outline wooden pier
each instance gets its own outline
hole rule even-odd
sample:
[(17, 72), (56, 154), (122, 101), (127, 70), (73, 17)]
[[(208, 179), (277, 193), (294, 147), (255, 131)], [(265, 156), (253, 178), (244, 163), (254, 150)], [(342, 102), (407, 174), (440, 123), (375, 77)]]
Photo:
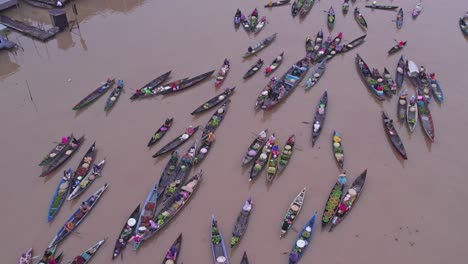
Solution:
[(54, 27), (46, 31), (36, 27), (28, 25), (20, 21), (12, 19), (12, 18), (6, 16), (0, 15), (0, 23), (3, 24), (8, 27), (21, 33), (42, 41), (46, 41), (52, 38), (53, 37), (60, 31), (58, 27)]

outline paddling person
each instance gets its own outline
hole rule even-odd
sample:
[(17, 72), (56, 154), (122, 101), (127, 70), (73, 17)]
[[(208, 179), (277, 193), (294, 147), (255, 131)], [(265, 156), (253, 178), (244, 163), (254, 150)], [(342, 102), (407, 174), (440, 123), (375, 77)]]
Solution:
[(253, 49), (250, 45), (248, 48), (248, 53), (252, 53), (253, 51)]

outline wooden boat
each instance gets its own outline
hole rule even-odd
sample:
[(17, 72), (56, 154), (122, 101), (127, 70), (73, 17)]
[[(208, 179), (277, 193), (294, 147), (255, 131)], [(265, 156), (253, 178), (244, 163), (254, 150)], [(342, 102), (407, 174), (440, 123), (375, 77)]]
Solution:
[(135, 94), (134, 94), (129, 98), (132, 100), (139, 98), (142, 96), (143, 96), (147, 93), (144, 91), (148, 90), (152, 91), (153, 90), (162, 84), (163, 82), (167, 80), (171, 73), (171, 71), (169, 71), (154, 79), (145, 85), (141, 88), (136, 90)]
[(386, 132), (393, 146), (397, 151), (403, 158), (405, 160), (407, 160), (407, 154), (403, 144), (393, 124), (393, 120), (389, 118), (387, 114), (383, 111), (382, 112), (383, 124)]
[(158, 195), (158, 183), (157, 183), (152, 186), (152, 187), (146, 198), (142, 208), (139, 215), (137, 223), (134, 230), (139, 231), (141, 227), (142, 228), (149, 228), (150, 226), (150, 221), (154, 216), (156, 214)]
[(242, 162), (242, 166), (244, 166), (251, 162), (253, 159), (257, 157), (260, 152), (259, 152), (264, 146), (266, 144), (267, 138), (268, 128), (264, 130), (259, 132), (259, 133), (253, 142), (249, 146), (245, 155)]
[(361, 175), (357, 177), (350, 187), (345, 195), (343, 200), (341, 201), (337, 211), (332, 221), (329, 231), (331, 232), (337, 225), (343, 221), (343, 220), (349, 213), (355, 205), (361, 193), (366, 179), (367, 168)]
[(280, 1), (273, 2), (271, 1), (265, 5), (264, 6), (265, 8), (274, 7), (285, 5), (290, 3), (289, 2), (292, 0), (282, 0)]
[(93, 246), (74, 258), (74, 260), (69, 263), (72, 264), (85, 264), (89, 263), (91, 259), (96, 253), (102, 245), (103, 244), (105, 243), (106, 239), (103, 239)]
[(349, 10), (349, 0), (344, 0), (342, 7), (342, 11), (345, 16), (348, 12)]
[(314, 116), (312, 128), (312, 146), (314, 146), (320, 134), (321, 134), (324, 123), (326, 117), (328, 105), (328, 95), (326, 90), (321, 97), (316, 109)]
[(281, 225), (280, 234), (280, 238), (284, 237), (292, 226), (296, 220), (302, 208), (305, 196), (306, 188), (304, 187), (294, 199), (291, 203), (286, 213), (282, 223)]
[(373, 77), (369, 67), (360, 56), (361, 55), (357, 54), (355, 60), (355, 62), (359, 72), (362, 79), (365, 83), (366, 85), (375, 97), (379, 100), (385, 100), (384, 95), (383, 88), (380, 84), (379, 86), (378, 83)]
[(368, 27), (367, 23), (365, 19), (362, 15), (357, 7), (354, 10), (354, 15), (355, 19), (360, 26), (367, 31)]
[(169, 182), (165, 189), (161, 198), (161, 206), (163, 207), (171, 201), (171, 200), (181, 188), (187, 177), (190, 173), (193, 163), (198, 145), (198, 140), (195, 140), (189, 149), (181, 158), (176, 168), (175, 175), (171, 182)]
[(197, 149), (193, 161), (194, 164), (198, 164), (202, 162), (209, 152), (211, 148), (211, 146), (214, 142), (215, 138), (214, 133), (212, 133), (211, 137), (210, 134), (203, 140), (202, 141), (200, 145)]
[(150, 98), (161, 94), (162, 91), (173, 89), (177, 89), (179, 85), (180, 85), (189, 79), (187, 78), (183, 78), (178, 80), (158, 86), (151, 88), (145, 88), (139, 91), (139, 95), (137, 99), (139, 99)]
[(280, 155), (278, 165), (278, 173), (280, 173), (285, 169), (288, 164), (291, 157), (292, 156), (295, 143), (295, 136), (294, 134), (290, 136), (286, 142)]
[(114, 85), (115, 81), (115, 79), (110, 79), (110, 78), (98, 88), (75, 105), (72, 109), (76, 111), (82, 109), (96, 100), (106, 92)]
[(428, 78), (430, 82), (430, 84), (431, 90), (435, 98), (441, 103), (445, 102), (444, 101), (444, 95), (440, 85), (439, 84), (436, 78), (434, 73), (431, 73)]
[(459, 26), (462, 32), (465, 36), (468, 36), (468, 24), (467, 26), (465, 19), (467, 18), (461, 17), (459, 20)]
[(202, 169), (200, 171), (187, 181), (184, 186), (181, 187), (178, 193), (180, 195), (175, 195), (171, 202), (164, 206), (152, 220), (154, 225), (151, 225), (148, 230), (148, 233), (144, 236), (143, 241), (147, 240), (156, 234), (160, 230), (170, 222), (184, 207), (189, 201), (197, 189), (202, 179), (203, 173)]
[(320, 49), (322, 45), (323, 39), (323, 33), (322, 28), (317, 34), (315, 40), (313, 44), (310, 36), (306, 38), (306, 44), (305, 42), (306, 51), (307, 55), (311, 61), (311, 63), (315, 62), (315, 59), (317, 55), (317, 53)]
[(294, 18), (298, 13), (302, 7), (303, 4), (305, 0), (295, 0), (292, 5), (291, 9), (291, 13)]
[(171, 153), (171, 156), (164, 169), (159, 180), (157, 190), (158, 194), (158, 198), (162, 197), (162, 195), (169, 184), (174, 181), (178, 160), (179, 162), (179, 155), (177, 150), (176, 150)]
[(253, 203), (252, 202), (251, 198), (248, 198), (243, 206), (241, 211), (237, 218), (232, 234), (230, 242), (231, 249), (239, 243), (239, 241), (246, 231), (248, 226), (248, 223)]
[(208, 110), (209, 110), (223, 102), (231, 96), (234, 91), (236, 87), (235, 86), (231, 88), (226, 88), (222, 93), (217, 95), (204, 103), (194, 110), (191, 114), (191, 115), (195, 115), (199, 113), (202, 113)]
[(229, 264), (228, 256), (227, 253), (222, 236), (222, 235), (218, 227), (217, 221), (215, 219), (214, 215), (212, 215), (211, 226), (211, 243), (212, 251), (214, 262), (216, 264), (222, 263), (225, 264)]
[(39, 176), (39, 177), (43, 177), (51, 173), (58, 168), (77, 152), (81, 145), (84, 140), (84, 134), (83, 136), (78, 139), (78, 140), (73, 137), (73, 138), (69, 143), (64, 149), (63, 153), (57, 158), (54, 159), (47, 165)]
[(172, 116), (171, 118), (166, 118), (166, 120), (164, 124), (154, 133), (147, 145), (149, 147), (155, 144), (160, 141), (169, 130), (172, 126), (173, 120)]
[(71, 135), (67, 137), (66, 140), (62, 139), (62, 141), (53, 148), (43, 159), (39, 164), (39, 166), (44, 166), (48, 165), (51, 161), (57, 158), (62, 155), (65, 150), (66, 147), (70, 142), (73, 137), (73, 134), (69, 134)]
[(160, 91), (160, 94), (167, 95), (165, 94), (170, 94), (182, 91), (192, 87), (210, 77), (214, 72), (214, 70), (207, 72), (199, 75), (193, 78), (187, 80), (183, 82), (175, 87), (173, 87), (170, 89), (165, 89)]
[(415, 96), (413, 94), (410, 99), (407, 108), (406, 117), (408, 126), (411, 132), (413, 132), (415, 127), (417, 123), (418, 115), (418, 109), (417, 100)]
[(422, 7), (422, 2), (420, 2), (417, 4), (416, 5), (412, 12), (412, 16), (414, 19), (421, 13), (423, 6)]
[(418, 91), (419, 91), (424, 95), (426, 103), (429, 103), (432, 99), (431, 83), (430, 79), (427, 74), (424, 66), (421, 66), (420, 72), (418, 78)]
[(332, 6), (331, 6), (328, 12), (327, 17), (327, 25), (330, 30), (334, 28), (335, 18), (336, 18), (335, 13)]
[(289, 255), (289, 264), (293, 264), (298, 263), (308, 246), (312, 238), (315, 229), (316, 223), (317, 212), (315, 212), (313, 216), (311, 218), (303, 228), (299, 234), (295, 242)]
[(388, 52), (389, 55), (393, 54), (397, 52), (402, 49), (406, 45), (407, 41), (400, 41), (400, 42), (393, 46)]
[(272, 182), (278, 171), (278, 167), (280, 151), (280, 145), (279, 140), (275, 140), (275, 141), (272, 148), (268, 158), (267, 165), (267, 174), (266, 179), (267, 183), (272, 183)]
[(198, 130), (200, 126), (196, 126), (194, 129), (192, 126), (189, 126), (184, 133), (183, 133), (179, 136), (175, 138), (163, 147), (151, 157), (155, 158), (173, 150), (180, 146), (193, 136)]
[(73, 171), (70, 167), (67, 171), (64, 171), (64, 175), (61, 179), (53, 196), (49, 207), (48, 216), (48, 222), (51, 222), (58, 212), (64, 202), (67, 195), (70, 190), (71, 185), (70, 183), (72, 176)]
[(73, 193), (76, 188), (80, 185), (84, 178), (92, 168), (95, 160), (96, 154), (96, 152), (95, 141), (90, 147), (78, 165), (76, 170), (74, 171), (73, 178), (71, 182), (71, 188), (70, 193)]
[(299, 9), (299, 14), (300, 18), (304, 18), (310, 11), (314, 4), (315, 0), (304, 0), (304, 2), (300, 10)]
[(274, 41), (277, 35), (277, 33), (274, 33), (274, 34), (266, 38), (259, 43), (253, 47), (248, 47), (252, 49), (250, 50), (249, 48), (249, 51), (244, 54), (243, 57), (244, 59), (252, 56), (268, 46)]
[(104, 186), (99, 189), (90, 197), (85, 201), (81, 204), (88, 206), (88, 210), (86, 212), (82, 212), (81, 208), (78, 208), (67, 221), (65, 225), (60, 229), (47, 248), (52, 248), (62, 241), (79, 226), (82, 222), (92, 210), (98, 202), (100, 198), (109, 185), (107, 182)]
[(349, 51), (360, 45), (364, 42), (367, 35), (367, 34), (364, 35), (359, 37), (348, 43), (341, 46), (341, 49), (337, 50), (337, 52), (342, 53)]
[(404, 15), (403, 10), (404, 9), (400, 8), (397, 14), (396, 21), (396, 25), (397, 29), (401, 29), (403, 25), (404, 19)]
[(384, 78), (380, 73), (378, 69), (374, 68), (373, 68), (372, 72), (372, 76), (377, 82), (377, 86), (381, 86), (384, 94), (388, 97), (391, 98), (393, 94), (390, 89), (389, 85), (387, 84), (388, 83), (383, 81), (385, 80)]
[(323, 60), (312, 69), (312, 72), (309, 78), (306, 82), (305, 87), (305, 89), (309, 89), (313, 87), (320, 79), (323, 75), (326, 69), (326, 62), (327, 58), (324, 58)]
[(345, 187), (345, 185), (347, 182), (346, 172), (344, 172), (339, 175), (337, 180), (330, 192), (325, 206), (324, 209), (322, 217), (322, 228), (326, 227), (333, 218), (338, 208), (340, 202), (343, 196), (343, 192)]
[(405, 65), (405, 61), (402, 54), (399, 60), (397, 65), (396, 72), (396, 84), (398, 88), (401, 88), (403, 84), (404, 78), (404, 74), (406, 66)]
[(261, 153), (257, 154), (255, 161), (252, 165), (249, 177), (249, 181), (251, 181), (259, 174), (260, 174), (266, 165), (268, 160), (267, 161), (270, 152), (276, 139), (274, 132), (269, 138), (265, 145), (263, 147)]
[(181, 250), (182, 240), (182, 233), (180, 233), (176, 240), (173, 243), (167, 252), (162, 262), (162, 264), (171, 264), (177, 263), (177, 260), (179, 256)]
[(265, 70), (265, 76), (269, 76), (271, 74), (280, 66), (283, 61), (284, 52), (283, 52), (275, 58), (270, 65)]
[(343, 169), (344, 165), (344, 153), (342, 143), (342, 139), (340, 135), (337, 131), (334, 131), (333, 134), (332, 143), (332, 147), (334, 155), (335, 158), (340, 168)]
[(239, 27), (242, 21), (242, 14), (239, 8), (238, 8), (235, 14), (234, 19), (234, 25), (237, 27)]
[(249, 16), (247, 20), (249, 22), (250, 30), (250, 31), (254, 31), (258, 23), (258, 17), (259, 17), (257, 8), (254, 8), (254, 9), (250, 15)]
[(137, 220), (140, 214), (140, 204), (138, 204), (138, 205), (130, 215), (120, 232), (115, 244), (113, 252), (112, 259), (114, 259), (119, 255), (120, 255), (126, 246), (129, 240), (133, 235), (135, 233)]
[(33, 248), (29, 248), (26, 252), (22, 254), (19, 260), (19, 264), (30, 264), (32, 258)]
[(276, 77), (272, 77), (269, 82), (262, 90), (258, 96), (256, 100), (255, 107), (253, 108), (258, 109), (261, 107), (271, 91), (271, 90), (277, 83)]
[(117, 86), (111, 93), (106, 102), (104, 109), (105, 112), (110, 111), (115, 104), (119, 98), (122, 92), (123, 88), (124, 85), (123, 80), (118, 80), (117, 85)]
[(398, 6), (382, 5), (373, 4), (371, 5), (365, 5), (366, 8), (376, 9), (387, 10), (394, 10), (398, 8)]
[(419, 90), (418, 89), (417, 97), (418, 113), (421, 124), (428, 138), (434, 143), (435, 131), (432, 116), (429, 109), (425, 98)]
[(408, 91), (409, 90), (405, 89), (401, 91), (399, 97), (397, 109), (397, 114), (399, 121), (404, 122), (406, 118), (406, 116), (408, 101), (407, 97), (408, 95)]
[(219, 126), (223, 120), (228, 108), (228, 106), (231, 101), (230, 99), (227, 99), (216, 111), (211, 117), (207, 124), (205, 125), (201, 138), (203, 138), (207, 137), (210, 132), (214, 132)]
[(249, 262), (246, 252), (244, 251), (242, 259), (240, 264), (249, 264)]
[(305, 76), (309, 67), (309, 63), (307, 58), (303, 58), (294, 64), (282, 77), (278, 82), (271, 90), (271, 94), (269, 94), (263, 103), (262, 108), (264, 110), (272, 108), (280, 102), (284, 100), (287, 96), (291, 94)]
[(230, 64), (229, 60), (225, 59), (223, 64), (218, 72), (218, 75), (215, 80), (215, 87), (220, 87), (221, 85), (224, 81), (230, 69)]
[(252, 76), (259, 71), (262, 66), (264, 62), (262, 59), (259, 59), (256, 63), (255, 65), (254, 65), (244, 74), (243, 79), (246, 79)]
[(105, 159), (99, 163), (94, 165), (92, 169), (83, 179), (73, 190), (68, 197), (67, 200), (71, 200), (74, 199), (84, 192), (95, 180), (96, 178), (101, 176), (101, 172), (103, 168), (106, 161)]
[(388, 88), (389, 88), (391, 93), (396, 94), (398, 86), (397, 88), (397, 86), (390, 73), (386, 67), (384, 67), (384, 74), (383, 76), (384, 80), (387, 84)]

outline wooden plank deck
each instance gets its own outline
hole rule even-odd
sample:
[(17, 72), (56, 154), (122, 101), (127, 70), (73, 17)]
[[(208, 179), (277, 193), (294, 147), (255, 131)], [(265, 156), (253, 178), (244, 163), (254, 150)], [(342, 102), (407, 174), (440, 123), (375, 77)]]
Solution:
[(59, 31), (58, 27), (54, 27), (46, 31), (36, 27), (28, 25), (22, 22), (3, 15), (0, 15), (0, 23), (1, 23), (8, 27), (31, 37), (42, 41), (46, 41), (55, 36)]

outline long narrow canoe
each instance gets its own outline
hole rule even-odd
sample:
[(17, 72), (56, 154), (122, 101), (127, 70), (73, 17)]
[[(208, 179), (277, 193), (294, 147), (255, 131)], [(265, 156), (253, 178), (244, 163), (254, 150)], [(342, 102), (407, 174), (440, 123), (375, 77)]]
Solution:
[(53, 148), (43, 159), (40, 163), (39, 166), (45, 166), (47, 165), (55, 159), (61, 156), (65, 150), (67, 145), (68, 145), (73, 137), (73, 133), (71, 134), (66, 139), (66, 141), (62, 139), (62, 141)]
[(393, 94), (396, 94), (397, 90), (397, 85), (393, 79), (390, 73), (386, 67), (384, 67), (383, 76), (385, 82), (386, 82), (389, 89)]
[(210, 135), (209, 135), (203, 140), (202, 141), (199, 147), (197, 148), (194, 159), (193, 160), (193, 164), (199, 164), (204, 160), (211, 149), (211, 147), (215, 140), (215, 137), (213, 133)]
[(459, 26), (462, 32), (465, 36), (468, 36), (468, 26), (465, 20), (467, 18), (461, 17), (459, 20)]
[(267, 139), (268, 128), (264, 130), (259, 132), (259, 133), (255, 139), (250, 145), (247, 150), (242, 162), (242, 166), (244, 166), (251, 162), (260, 152), (259, 152), (263, 147), (266, 143)]
[(405, 44), (406, 46), (407, 41), (401, 41), (395, 45), (389, 50), (388, 51), (388, 55), (394, 54), (395, 53), (404, 48)]
[(231, 88), (227, 88), (220, 94), (219, 94), (205, 102), (205, 103), (201, 105), (192, 112), (191, 115), (195, 115), (206, 111), (209, 110), (223, 102), (231, 96), (234, 91), (236, 87), (235, 86)]
[(343, 221), (343, 220), (349, 213), (355, 205), (361, 193), (366, 179), (367, 168), (361, 175), (357, 177), (348, 190), (340, 204), (334, 217), (333, 218), (329, 231), (331, 232), (337, 225)]
[(90, 147), (78, 165), (76, 170), (74, 171), (71, 189), (70, 192), (73, 193), (74, 191), (80, 184), (91, 169), (93, 165), (95, 160), (96, 152), (95, 141)]
[(335, 13), (333, 8), (332, 5), (328, 11), (327, 16), (327, 25), (330, 30), (332, 30), (334, 27), (336, 15), (335, 17)]
[(169, 89), (161, 90), (160, 93), (164, 95), (179, 92), (186, 89), (190, 88), (203, 81), (210, 77), (214, 72), (214, 70), (204, 73), (199, 75), (193, 78), (187, 80), (176, 86)]
[(328, 94), (326, 90), (321, 97), (316, 109), (314, 116), (312, 128), (312, 146), (314, 146), (318, 138), (322, 131), (323, 126), (325, 121), (328, 107)]
[(157, 208), (158, 192), (158, 183), (157, 183), (153, 185), (146, 198), (140, 213), (135, 229), (137, 231), (141, 229), (139, 228), (149, 228), (150, 224), (150, 220), (153, 218), (156, 213)]
[(406, 66), (405, 61), (402, 54), (399, 60), (397, 65), (396, 72), (396, 83), (398, 88), (401, 88), (403, 84), (404, 78), (404, 74)]
[(309, 67), (309, 63), (307, 58), (303, 58), (294, 64), (282, 77), (272, 89), (270, 94), (265, 100), (261, 108), (264, 110), (270, 109), (288, 97), (294, 90), (305, 76)]
[(243, 21), (242, 17), (242, 13), (240, 9), (238, 8), (235, 14), (234, 19), (234, 24), (237, 29)]
[(293, 153), (295, 142), (295, 136), (293, 133), (287, 140), (280, 155), (279, 160), (278, 169), (278, 173), (280, 173), (286, 168)]
[(90, 197), (82, 203), (82, 206), (87, 206), (87, 211), (83, 212), (81, 207), (77, 209), (67, 221), (65, 225), (60, 229), (47, 248), (51, 248), (56, 245), (63, 240), (79, 226), (86, 217), (92, 210), (98, 202), (100, 198), (105, 191), (109, 185), (107, 182), (104, 186), (99, 189)]
[(367, 34), (364, 35), (359, 37), (348, 43), (341, 46), (341, 49), (337, 50), (339, 53), (343, 53), (351, 50), (355, 48), (363, 43), (364, 43), (365, 39), (367, 35)]
[(404, 19), (404, 15), (403, 10), (404, 9), (400, 8), (397, 14), (396, 21), (396, 25), (397, 29), (401, 29), (403, 25)]
[(177, 87), (189, 79), (185, 77), (169, 83), (162, 84), (162, 85), (151, 88), (145, 88), (139, 91), (137, 89), (137, 96), (135, 93), (135, 99), (139, 99), (150, 98), (161, 94), (161, 91), (163, 91), (171, 89), (177, 89)]
[(412, 16), (414, 19), (421, 13), (423, 6), (422, 7), (422, 2), (420, 2), (417, 4), (416, 5), (412, 12)]
[(119, 255), (120, 255), (126, 246), (129, 240), (133, 235), (136, 229), (137, 218), (139, 217), (140, 213), (140, 204), (138, 204), (138, 205), (130, 215), (120, 232), (115, 244), (113, 252), (112, 259), (114, 259)]
[(185, 154), (181, 158), (177, 166), (176, 170), (175, 175), (172, 181), (167, 185), (161, 198), (161, 206), (163, 207), (170, 203), (172, 199), (177, 193), (180, 189), (184, 183), (191, 170), (193, 166), (193, 161), (195, 157), (196, 150), (198, 146), (198, 140), (195, 140), (194, 142)]
[(169, 249), (166, 254), (162, 262), (162, 264), (171, 264), (177, 263), (177, 260), (179, 256), (181, 250), (182, 240), (182, 233), (180, 233), (176, 240), (174, 242)]
[(106, 102), (104, 109), (104, 111), (110, 111), (111, 109), (115, 104), (119, 98), (123, 89), (124, 84), (123, 81), (124, 80), (118, 80), (117, 86), (111, 93)]
[(150, 90), (150, 91), (156, 88), (162, 84), (165, 80), (167, 80), (171, 73), (171, 71), (169, 71), (165, 73), (158, 77), (148, 83), (141, 88), (136, 90), (136, 93), (131, 96), (130, 99), (133, 100), (138, 98), (144, 95), (146, 90)]
[(136, 244), (139, 244), (134, 246), (134, 248), (138, 248), (142, 241), (147, 240), (156, 234), (160, 230), (170, 222), (185, 206), (193, 195), (197, 189), (202, 179), (203, 173), (202, 169), (200, 171), (187, 181), (184, 186), (181, 187), (177, 195), (174, 196), (174, 199), (171, 199), (171, 203), (169, 203), (160, 210), (156, 216), (152, 219), (152, 224), (149, 228), (147, 233), (144, 234), (143, 240)]
[(298, 263), (305, 251), (307, 249), (310, 242), (314, 233), (316, 222), (317, 212), (315, 212), (313, 216), (311, 218), (303, 228), (296, 239), (291, 251), (289, 255), (289, 264), (293, 264)]
[(445, 102), (444, 101), (444, 95), (441, 87), (439, 83), (436, 78), (434, 73), (432, 73), (431, 75), (430, 73), (428, 80), (429, 78), (431, 90), (433, 94), (437, 101), (438, 101), (441, 103)]
[(53, 160), (45, 167), (43, 171), (39, 176), (39, 177), (43, 177), (49, 174), (58, 168), (77, 152), (81, 145), (84, 140), (84, 135), (78, 139), (73, 138), (65, 148), (63, 154), (62, 154), (57, 158)]
[(290, 3), (289, 2), (292, 0), (282, 0), (280, 1), (273, 2), (271, 1), (265, 5), (264, 6), (265, 8), (274, 7), (285, 5)]
[(248, 198), (243, 206), (241, 211), (238, 216), (233, 230), (230, 242), (231, 249), (232, 248), (238, 244), (240, 239), (245, 233), (247, 229), (253, 203), (252, 202), (251, 198)]
[(330, 222), (333, 218), (337, 210), (343, 196), (343, 192), (345, 187), (346, 182), (347, 184), (346, 172), (343, 172), (343, 173), (339, 175), (337, 180), (330, 192), (329, 196), (328, 197), (326, 205), (325, 205), (322, 217), (322, 228), (326, 227)]
[(284, 52), (283, 52), (277, 56), (272, 62), (265, 70), (265, 76), (269, 76), (271, 74), (280, 66), (283, 61)]
[(249, 176), (249, 181), (252, 181), (256, 176), (262, 172), (267, 163), (267, 160), (270, 152), (276, 139), (274, 132), (263, 147), (261, 151), (261, 153), (257, 154), (255, 161), (252, 165), (251, 170)]
[(365, 5), (366, 8), (376, 9), (387, 10), (394, 10), (398, 8), (398, 6), (382, 5), (377, 5), (371, 4), (373, 5)]
[(67, 199), (67, 200), (71, 200), (74, 199), (83, 193), (96, 179), (96, 178), (101, 176), (101, 172), (103, 168), (106, 161), (105, 159), (99, 163), (94, 165), (91, 171), (87, 174), (76, 188), (72, 191)]
[(154, 133), (147, 145), (149, 147), (155, 144), (160, 141), (169, 130), (172, 126), (173, 120), (173, 118), (166, 118), (166, 120), (164, 124)]
[(349, 10), (349, 0), (344, 0), (343, 4), (342, 5), (342, 11), (345, 16), (348, 12)]
[(369, 67), (360, 56), (359, 54), (356, 54), (355, 62), (361, 77), (363, 81), (375, 97), (379, 100), (385, 100), (383, 89), (382, 85), (378, 84), (377, 80), (374, 79), (371, 71)]
[(309, 13), (312, 8), (314, 4), (315, 0), (305, 0), (304, 3), (299, 11), (299, 14), (300, 18), (304, 18)]
[(70, 168), (66, 171), (64, 171), (64, 175), (61, 179), (53, 196), (49, 207), (48, 216), (48, 222), (51, 222), (58, 212), (66, 198), (69, 191), (70, 191), (71, 183), (70, 183), (72, 176), (73, 172), (71, 168)]
[(279, 140), (275, 140), (273, 146), (269, 155), (266, 168), (267, 168), (267, 172), (266, 181), (268, 183), (272, 183), (278, 171), (278, 167), (280, 151), (280, 144)]
[(409, 90), (405, 89), (400, 92), (397, 108), (397, 113), (398, 119), (400, 122), (404, 122), (406, 118), (406, 116), (408, 101), (407, 96), (408, 98), (408, 91)]
[(243, 256), (241, 260), (241, 263), (239, 264), (249, 264), (249, 260), (248, 259), (247, 254), (244, 250)]
[(227, 99), (216, 111), (211, 117), (207, 124), (205, 126), (203, 130), (201, 138), (203, 138), (207, 137), (210, 132), (214, 132), (219, 126), (224, 119), (224, 115), (225, 116), (228, 109), (228, 106), (231, 101), (230, 99)]
[(384, 128), (388, 137), (389, 137), (390, 141), (397, 152), (403, 157), (403, 159), (407, 160), (407, 154), (404, 146), (393, 124), (393, 120), (389, 118), (387, 114), (383, 111), (382, 112), (382, 116)]
[(191, 126), (187, 128), (186, 132), (177, 137), (163, 147), (151, 157), (155, 158), (173, 150), (180, 146), (184, 143), (198, 131), (199, 127), (198, 125), (194, 128)]
[(253, 47), (249, 47), (249, 50), (243, 56), (244, 59), (252, 56), (265, 48), (271, 44), (275, 39), (277, 35), (277, 33), (274, 33), (274, 34), (266, 38), (259, 43)]
[(419, 90), (418, 89), (417, 96), (418, 114), (422, 126), (428, 138), (434, 143), (435, 131), (432, 116), (429, 109), (425, 98)]
[(243, 79), (246, 79), (252, 76), (259, 71), (262, 66), (263, 66), (264, 62), (262, 59), (259, 59), (256, 63), (255, 65), (254, 65), (244, 74)]
[(342, 139), (340, 135), (337, 131), (335, 131), (333, 132), (332, 143), (332, 148), (334, 155), (335, 159), (337, 162), (340, 168), (343, 169), (344, 165), (344, 153), (342, 143)]
[(323, 75), (326, 70), (326, 62), (327, 58), (324, 58), (319, 64), (315, 65), (315, 66), (312, 70), (312, 72), (310, 76), (306, 82), (305, 87), (307, 90), (313, 87), (320, 79)]
[(174, 181), (178, 161), (179, 159), (179, 155), (177, 150), (173, 151), (170, 158), (165, 167), (158, 183), (157, 191), (158, 193), (158, 198), (161, 198), (166, 188), (170, 183)]
[(228, 59), (225, 59), (223, 63), (223, 64), (218, 72), (218, 74), (215, 80), (215, 87), (217, 87), (221, 86), (225, 79), (230, 69), (230, 63)]
[(19, 264), (30, 264), (31, 258), (32, 258), (33, 248), (29, 248), (26, 252), (22, 254), (19, 260)]
[(418, 117), (418, 109), (417, 100), (415, 96), (413, 94), (410, 99), (407, 108), (406, 118), (407, 120), (407, 124), (410, 130), (410, 132), (413, 132), (417, 123)]
[(281, 226), (280, 234), (280, 238), (284, 237), (292, 226), (296, 220), (302, 208), (305, 196), (306, 188), (304, 187), (301, 191), (294, 199), (291, 203), (286, 213), (282, 223)]
[(109, 90), (114, 84), (115, 83), (115, 79), (110, 79), (110, 77), (107, 81), (98, 88), (75, 105), (72, 109), (76, 111), (82, 109), (96, 100)]
[(211, 226), (211, 244), (214, 263), (215, 264), (223, 263), (224, 264), (229, 264), (228, 256), (227, 253), (223, 239), (216, 220), (215, 219), (214, 215), (212, 215)]
[(362, 15), (357, 7), (354, 10), (354, 15), (355, 19), (360, 26), (367, 31), (368, 27), (367, 23), (365, 19)]
[(103, 239), (93, 246), (74, 258), (73, 261), (68, 264), (85, 264), (89, 263), (91, 259), (96, 253), (103, 244), (105, 243), (106, 239)]

